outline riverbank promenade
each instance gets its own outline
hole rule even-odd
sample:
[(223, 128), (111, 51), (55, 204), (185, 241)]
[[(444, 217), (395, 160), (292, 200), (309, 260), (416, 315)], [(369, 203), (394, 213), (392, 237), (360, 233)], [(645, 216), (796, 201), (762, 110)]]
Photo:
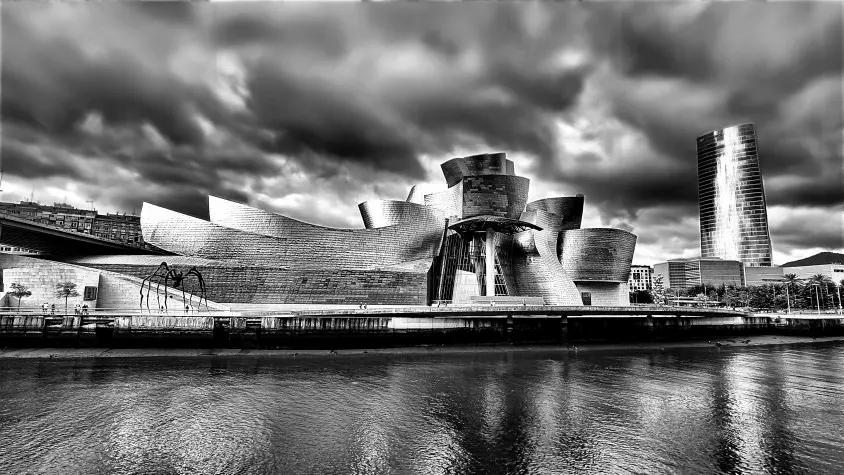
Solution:
[(0, 316), (0, 346), (11, 347), (213, 347), (230, 348), (389, 347), (434, 344), (452, 345), (473, 344), (564, 344), (574, 341), (613, 341), (702, 338), (726, 335), (795, 334), (834, 336), (844, 333), (844, 317), (832, 314), (756, 314), (740, 310), (653, 306), (602, 307), (598, 306), (498, 305), (490, 304), (465, 306), (421, 306), (358, 308), (265, 308), (241, 311), (150, 311), (135, 309), (98, 309), (87, 314), (41, 314), (39, 309), (5, 309)]

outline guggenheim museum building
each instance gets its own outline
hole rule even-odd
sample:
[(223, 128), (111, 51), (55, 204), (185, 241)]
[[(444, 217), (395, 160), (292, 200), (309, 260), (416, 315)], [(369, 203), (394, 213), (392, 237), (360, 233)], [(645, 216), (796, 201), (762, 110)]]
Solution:
[[(144, 241), (162, 250), (163, 255), (126, 254), (78, 255), (60, 259), (65, 266), (99, 272), (101, 288), (104, 276), (121, 277), (135, 283), (126, 286), (127, 302), (136, 302), (138, 282), (154, 273), (162, 261), (183, 271), (194, 268), (203, 275), (209, 302), (231, 308), (285, 304), (436, 305), (443, 302), (455, 304), (494, 300), (566, 305), (629, 305), (628, 279), (637, 236), (617, 228), (580, 228), (585, 204), (583, 195), (546, 198), (528, 202), (530, 179), (516, 175), (513, 162), (502, 152), (450, 159), (441, 165), (447, 187), (439, 192), (424, 194), (414, 185), (405, 200), (371, 200), (358, 204), (364, 227), (351, 230), (319, 226), (210, 195), (208, 220), (199, 219), (148, 203), (143, 205), (140, 221)], [(186, 290), (191, 291), (191, 282), (185, 279)]]

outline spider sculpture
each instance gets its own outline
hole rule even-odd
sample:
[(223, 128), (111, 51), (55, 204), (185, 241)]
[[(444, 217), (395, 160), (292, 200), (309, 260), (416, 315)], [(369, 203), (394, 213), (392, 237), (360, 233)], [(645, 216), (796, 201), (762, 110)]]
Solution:
[(185, 273), (170, 268), (166, 262), (162, 262), (153, 274), (144, 279), (141, 286), (140, 293), (141, 300), (140, 303), (142, 309), (144, 304), (144, 288), (146, 285), (146, 308), (149, 309), (149, 294), (151, 290), (153, 281), (156, 281), (156, 295), (158, 303), (158, 308), (161, 308), (161, 295), (159, 291), (163, 280), (164, 288), (164, 308), (167, 309), (167, 291), (172, 281), (172, 287), (179, 288), (182, 292), (182, 300), (188, 304), (192, 304), (193, 293), (189, 294), (190, 298), (186, 301), (184, 288), (182, 284), (185, 279), (192, 275), (196, 277), (198, 281), (200, 291), (199, 300), (199, 306), (201, 307), (203, 299), (205, 300), (206, 308), (208, 304), (204, 280), (200, 272), (194, 266)]

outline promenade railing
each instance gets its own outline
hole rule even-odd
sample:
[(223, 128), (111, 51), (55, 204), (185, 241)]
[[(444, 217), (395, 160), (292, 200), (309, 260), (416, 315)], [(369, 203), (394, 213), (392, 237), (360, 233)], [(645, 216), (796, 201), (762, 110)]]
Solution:
[(29, 315), (52, 316), (60, 317), (65, 316), (134, 316), (139, 315), (150, 316), (238, 316), (242, 313), (227, 310), (211, 309), (197, 309), (187, 310), (183, 308), (154, 309), (128, 308), (93, 308), (77, 310), (70, 306), (66, 311), (63, 304), (61, 307), (49, 308), (45, 311), (41, 306), (0, 307), (0, 315)]

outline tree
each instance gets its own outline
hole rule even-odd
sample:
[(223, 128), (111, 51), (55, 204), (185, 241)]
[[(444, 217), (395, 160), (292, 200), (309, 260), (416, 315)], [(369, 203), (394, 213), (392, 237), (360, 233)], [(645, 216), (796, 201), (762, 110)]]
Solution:
[(655, 274), (652, 279), (651, 300), (655, 303), (661, 305), (665, 304), (665, 291), (663, 285), (663, 278), (662, 274)]
[(645, 290), (637, 290), (629, 293), (630, 302), (638, 304), (646, 304), (653, 303), (651, 291)]
[(55, 295), (59, 298), (64, 298), (66, 302), (65, 309), (66, 315), (68, 311), (68, 301), (69, 297), (76, 297), (80, 295), (76, 290), (76, 283), (65, 281), (66, 282), (61, 282), (56, 285), (56, 291)]
[(833, 281), (828, 275), (817, 273), (819, 274), (812, 275), (807, 281), (808, 284), (813, 287), (817, 286), (815, 292), (815, 298), (818, 302), (819, 307), (823, 301), (823, 308), (827, 308), (827, 304), (830, 285), (833, 285)]
[[(783, 279), (785, 283), (787, 290), (787, 295), (790, 300), (792, 295), (796, 296), (799, 290), (800, 280), (796, 274), (793, 273), (783, 274)], [(787, 306), (791, 306), (791, 302), (787, 302)]]
[(13, 283), (11, 285), (12, 290), (11, 295), (18, 299), (18, 309), (20, 309), (21, 301), (24, 297), (30, 297), (32, 294), (30, 290), (25, 286), (21, 284)]

